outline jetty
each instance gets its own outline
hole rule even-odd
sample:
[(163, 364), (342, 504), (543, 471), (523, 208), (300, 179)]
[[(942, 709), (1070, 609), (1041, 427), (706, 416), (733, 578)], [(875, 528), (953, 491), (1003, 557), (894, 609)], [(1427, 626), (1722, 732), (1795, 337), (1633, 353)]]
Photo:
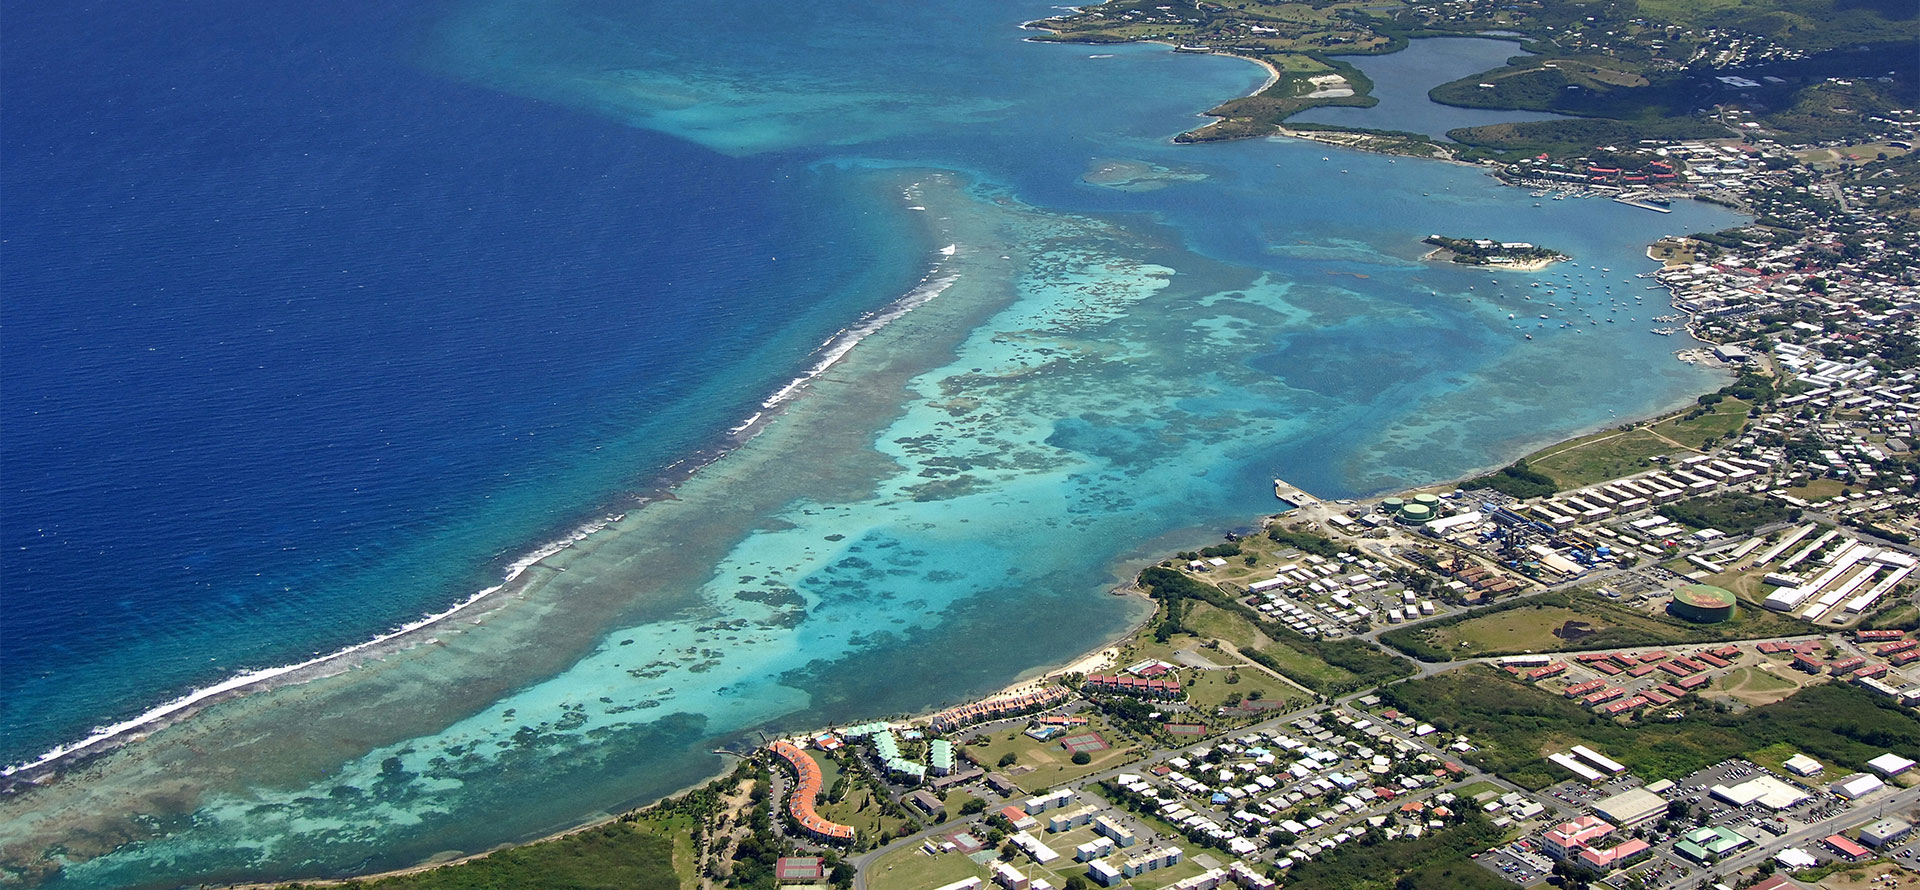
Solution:
[(1668, 213), (1672, 212), (1666, 201), (1649, 192), (1625, 193), (1612, 199), (1614, 202), (1660, 213)]
[(1281, 479), (1273, 479), (1274, 491), (1276, 498), (1297, 508), (1316, 505), (1320, 503), (1318, 499), (1295, 486)]

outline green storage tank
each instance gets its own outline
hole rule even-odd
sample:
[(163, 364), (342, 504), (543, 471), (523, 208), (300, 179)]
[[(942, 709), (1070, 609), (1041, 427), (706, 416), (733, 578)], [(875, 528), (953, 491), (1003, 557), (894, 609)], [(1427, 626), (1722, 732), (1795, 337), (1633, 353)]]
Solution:
[(1684, 620), (1700, 623), (1715, 623), (1731, 618), (1737, 603), (1737, 597), (1730, 591), (1716, 586), (1701, 584), (1690, 584), (1676, 591), (1669, 606), (1670, 613)]

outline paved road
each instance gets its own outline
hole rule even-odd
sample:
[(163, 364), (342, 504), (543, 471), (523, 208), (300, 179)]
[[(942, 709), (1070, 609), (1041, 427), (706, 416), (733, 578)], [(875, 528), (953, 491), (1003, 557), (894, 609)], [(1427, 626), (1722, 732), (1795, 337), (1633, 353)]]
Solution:
[[(1756, 865), (1783, 849), (1813, 843), (1861, 820), (1865, 808), (1850, 805), (1833, 817), (1761, 843), (1752, 850), (1721, 860), (1707, 868), (1709, 874), (1730, 874), (1743, 868)], [(1871, 808), (1899, 811), (1920, 802), (1920, 786), (1899, 791), (1871, 802)], [(1707, 884), (1707, 877), (1673, 880), (1660, 886), (1668, 888), (1683, 888)], [(1670, 849), (1670, 842), (1663, 849)]]

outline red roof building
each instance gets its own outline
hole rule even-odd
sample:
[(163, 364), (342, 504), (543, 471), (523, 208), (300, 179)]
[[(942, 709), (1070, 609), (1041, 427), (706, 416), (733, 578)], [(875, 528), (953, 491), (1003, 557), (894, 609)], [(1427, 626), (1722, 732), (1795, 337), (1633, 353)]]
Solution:
[(1531, 671), (1527, 675), (1528, 680), (1535, 681), (1563, 673), (1569, 668), (1565, 662), (1557, 662)]
[(1597, 679), (1569, 686), (1563, 693), (1568, 698), (1580, 697), (1604, 688), (1606, 684), (1605, 680)]
[(1619, 687), (1612, 687), (1587, 695), (1584, 699), (1585, 704), (1592, 706), (1615, 700), (1625, 695), (1626, 689)]
[(1616, 715), (1639, 708), (1647, 704), (1647, 699), (1638, 695), (1624, 700), (1606, 705), (1603, 710), (1607, 715)]
[(1823, 839), (1824, 843), (1841, 856), (1853, 861), (1869, 858), (1873, 855), (1870, 850), (1854, 841), (1849, 839), (1842, 835), (1836, 834)]
[(817, 796), (823, 789), (823, 776), (818, 766), (806, 752), (782, 739), (769, 745), (773, 752), (795, 771), (795, 782), (788, 801), (788, 813), (802, 830), (817, 839), (835, 842), (852, 842), (856, 832), (852, 827), (833, 822), (817, 815), (814, 808)]
[(1086, 687), (1097, 691), (1164, 700), (1178, 699), (1181, 695), (1181, 687), (1177, 679), (1144, 678), (1121, 675), (1089, 675), (1084, 683)]

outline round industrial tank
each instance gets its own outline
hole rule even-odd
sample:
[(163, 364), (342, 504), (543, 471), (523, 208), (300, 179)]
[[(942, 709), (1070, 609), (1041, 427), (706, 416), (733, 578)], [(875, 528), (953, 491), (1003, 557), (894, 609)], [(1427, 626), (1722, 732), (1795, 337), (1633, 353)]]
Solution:
[(1422, 504), (1415, 503), (1405, 505), (1402, 509), (1401, 514), (1409, 523), (1424, 523), (1434, 517), (1432, 509)]
[(1712, 623), (1726, 620), (1732, 616), (1738, 599), (1732, 592), (1716, 586), (1701, 584), (1690, 584), (1676, 591), (1669, 606), (1669, 612), (1679, 618), (1698, 623)]
[(1413, 502), (1426, 507), (1431, 511), (1438, 512), (1440, 501), (1438, 497), (1432, 494), (1423, 493), (1414, 495)]
[(1381, 507), (1387, 512), (1396, 516), (1401, 514), (1408, 503), (1404, 499), (1397, 497), (1387, 497), (1381, 503)]

